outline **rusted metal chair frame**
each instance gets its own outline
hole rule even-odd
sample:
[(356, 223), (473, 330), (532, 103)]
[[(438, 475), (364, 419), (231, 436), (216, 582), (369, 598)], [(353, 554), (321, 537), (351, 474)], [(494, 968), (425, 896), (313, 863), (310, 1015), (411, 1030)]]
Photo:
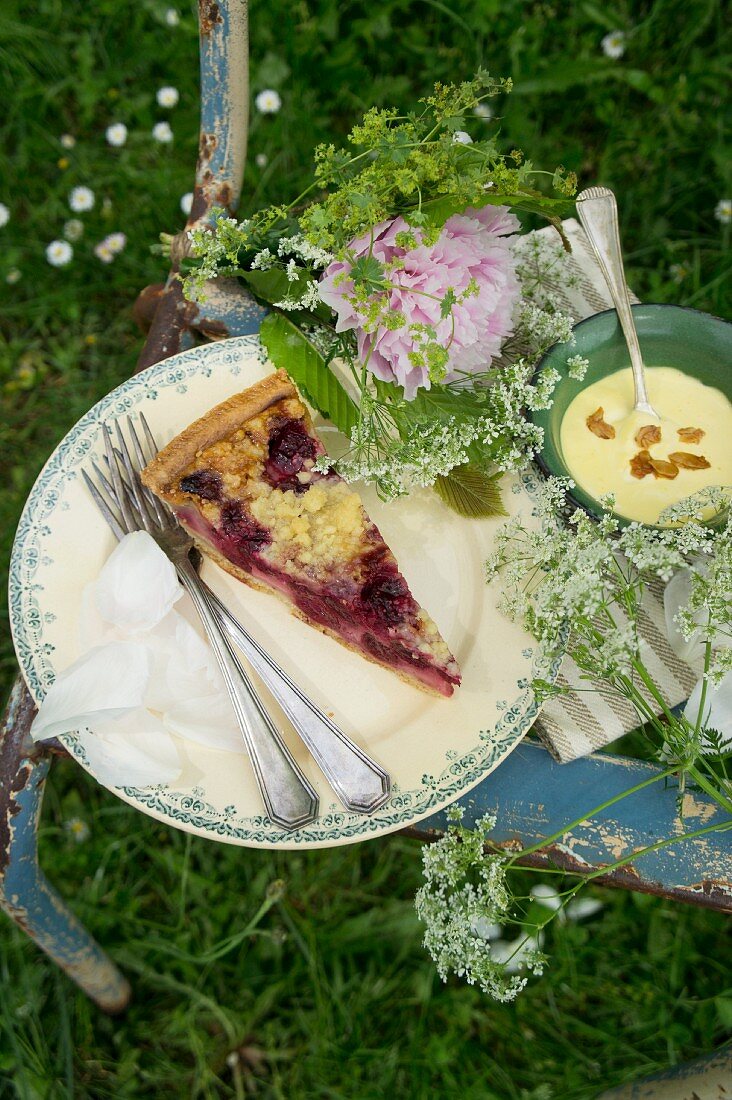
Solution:
[[(208, 222), (213, 209), (223, 207), (233, 214), (238, 204), (245, 163), (248, 114), (248, 29), (246, 0), (199, 0), (201, 59), (201, 129), (193, 204), (186, 229), (173, 240), (171, 269), (166, 283), (142, 291), (135, 306), (137, 319), (149, 329), (137, 369), (145, 368), (203, 340), (256, 332), (265, 313), (233, 280), (211, 285), (204, 309), (184, 300), (177, 274), (188, 244), (187, 229)], [(54, 753), (64, 752), (60, 745), (34, 746), (27, 735), (35, 708), (21, 679), (17, 678), (0, 733), (0, 906), (105, 1012), (121, 1011), (129, 1000), (129, 984), (63, 902), (37, 866), (37, 829), (45, 780)], [(677, 790), (658, 782), (609, 807), (526, 860), (533, 866), (558, 866), (584, 872), (624, 859), (628, 863), (596, 881), (732, 912), (732, 832), (717, 832), (633, 858), (633, 853), (662, 837), (677, 836), (724, 820), (717, 806), (700, 794), (687, 795), (687, 816), (678, 817)], [(560, 767), (540, 745), (527, 741), (485, 781), (462, 799), (467, 823), (488, 812), (497, 814), (496, 841), (509, 848), (526, 847), (553, 836), (587, 807), (603, 803), (658, 773), (654, 765), (602, 753)], [(445, 814), (438, 814), (409, 832), (428, 841), (445, 828)], [(716, 1054), (713, 1065), (732, 1075), (732, 1054)]]

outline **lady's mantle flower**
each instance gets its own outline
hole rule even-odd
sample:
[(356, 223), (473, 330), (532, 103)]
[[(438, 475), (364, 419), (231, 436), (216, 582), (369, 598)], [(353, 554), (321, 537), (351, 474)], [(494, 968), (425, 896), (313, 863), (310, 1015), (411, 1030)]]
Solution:
[(73, 250), (70, 244), (66, 241), (58, 240), (54, 240), (46, 247), (46, 256), (48, 263), (55, 267), (61, 267), (67, 265), (71, 260), (73, 256)]
[(124, 123), (118, 122), (110, 125), (106, 130), (106, 139), (109, 145), (115, 147), (121, 147), (126, 143), (128, 132), (127, 128)]
[(626, 34), (621, 30), (615, 30), (604, 36), (600, 43), (603, 51), (606, 56), (612, 59), (618, 59), (623, 56), (625, 50)]
[(732, 220), (732, 199), (726, 198), (718, 201), (715, 207), (714, 216), (721, 224), (729, 224)]
[(263, 114), (273, 114), (278, 112), (281, 107), (281, 98), (277, 91), (270, 89), (266, 89), (259, 93), (255, 99), (255, 105), (258, 111)]
[(155, 140), (161, 143), (170, 143), (173, 139), (173, 133), (168, 121), (160, 121), (153, 126), (152, 135)]
[(159, 89), (156, 94), (156, 99), (159, 106), (165, 108), (172, 108), (176, 106), (179, 100), (179, 94), (177, 88), (170, 86), (164, 86)]
[(77, 241), (82, 237), (84, 230), (84, 223), (79, 219), (69, 219), (64, 225), (63, 233), (65, 238), (69, 241), (73, 242)]
[(177, 10), (173, 8), (168, 8), (166, 11), (164, 16), (166, 24), (171, 27), (175, 27), (179, 25), (180, 21), (180, 16)]
[(192, 192), (188, 192), (181, 197), (180, 202), (180, 207), (183, 213), (186, 217), (190, 214), (192, 207), (194, 197)]
[(89, 211), (94, 207), (95, 201), (95, 197), (94, 193), (89, 187), (83, 186), (78, 186), (73, 188), (69, 195), (69, 206), (73, 212), (78, 213)]
[(0, 228), (4, 227), (10, 219), (10, 212), (8, 208), (4, 203), (0, 203)]
[[(411, 399), (418, 388), (430, 386), (430, 369), (418, 347), (426, 330), (445, 353), (440, 380), (452, 381), (460, 374), (485, 370), (513, 328), (512, 316), (520, 291), (511, 244), (507, 238), (519, 228), (519, 221), (506, 207), (488, 206), (449, 218), (434, 244), (424, 244), (421, 230), (409, 227), (401, 217), (376, 226), (371, 235), (358, 238), (349, 246), (349, 257), (369, 257), (388, 267), (387, 285), (376, 325), (368, 323), (373, 298), (364, 301), (355, 291), (351, 263), (338, 260), (329, 265), (320, 284), (320, 298), (337, 313), (336, 331), (356, 330), (360, 358), (377, 377), (404, 386), (406, 399)], [(394, 328), (384, 322), (385, 312), (404, 320)]]
[(69, 150), (73, 148), (76, 144), (76, 140), (74, 136), (68, 133), (63, 133), (59, 140), (62, 148)]

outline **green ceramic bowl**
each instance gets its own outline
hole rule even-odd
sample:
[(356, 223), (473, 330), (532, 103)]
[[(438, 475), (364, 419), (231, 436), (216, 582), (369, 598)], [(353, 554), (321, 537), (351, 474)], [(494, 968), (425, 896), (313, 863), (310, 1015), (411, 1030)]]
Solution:
[[(671, 305), (641, 305), (631, 307), (646, 366), (665, 366), (679, 369), (720, 390), (732, 401), (732, 324), (697, 310)], [(555, 390), (552, 408), (531, 413), (532, 420), (544, 429), (544, 445), (536, 461), (546, 474), (569, 476), (560, 445), (560, 428), (564, 414), (575, 396), (585, 387), (610, 374), (630, 366), (629, 355), (615, 309), (591, 316), (574, 327), (575, 345), (557, 344), (550, 348), (537, 366), (537, 371), (550, 367), (556, 368), (562, 377)], [(603, 511), (596, 499), (578, 486), (571, 493), (573, 500), (592, 515), (598, 515)], [(567, 358), (579, 354), (590, 362), (583, 382), (572, 379), (567, 374)], [(623, 526), (630, 522), (619, 517)]]

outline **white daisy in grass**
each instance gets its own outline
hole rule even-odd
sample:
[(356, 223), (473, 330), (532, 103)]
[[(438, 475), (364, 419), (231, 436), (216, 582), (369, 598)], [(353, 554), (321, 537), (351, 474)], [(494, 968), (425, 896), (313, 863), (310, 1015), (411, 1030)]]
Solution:
[(10, 218), (10, 212), (8, 207), (4, 203), (0, 203), (0, 228), (4, 227), (9, 222)]
[(169, 86), (159, 88), (156, 94), (156, 99), (159, 106), (165, 108), (172, 108), (176, 106), (179, 100), (179, 92), (175, 87)]
[(78, 186), (73, 188), (69, 195), (69, 206), (73, 212), (78, 213), (89, 211), (94, 207), (95, 201), (95, 197), (94, 193), (89, 187), (83, 186)]
[(171, 27), (175, 27), (179, 25), (180, 21), (180, 16), (177, 10), (173, 8), (168, 8), (165, 12), (164, 18), (167, 25)]
[(268, 156), (264, 153), (260, 153), (255, 156), (255, 164), (258, 168), (262, 169), (266, 167), (268, 163)]
[(59, 140), (62, 147), (68, 150), (72, 149), (76, 145), (76, 140), (74, 136), (68, 133), (63, 133)]
[(458, 130), (458, 131), (453, 132), (452, 139), (454, 143), (465, 144), (471, 144), (473, 139), (467, 132)]
[(282, 103), (281, 98), (277, 91), (270, 89), (266, 89), (257, 94), (255, 101), (256, 110), (263, 114), (275, 114), (280, 110)]
[(72, 840), (77, 843), (82, 843), (89, 839), (91, 832), (89, 825), (79, 817), (73, 817), (64, 822), (64, 828)]
[(686, 279), (690, 272), (689, 268), (684, 263), (675, 263), (670, 265), (669, 269), (669, 273), (672, 279), (676, 283), (681, 283)]
[(107, 242), (107, 237), (94, 246), (93, 253), (102, 263), (109, 264), (114, 260), (115, 254), (109, 246)]
[(14, 285), (18, 283), (22, 277), (22, 272), (17, 268), (12, 268), (6, 273), (5, 282), (10, 285)]
[(161, 143), (166, 144), (172, 142), (173, 138), (173, 132), (168, 122), (166, 121), (160, 121), (153, 126), (152, 135), (155, 140)]
[(619, 59), (625, 52), (626, 34), (621, 30), (614, 30), (603, 37), (601, 41), (601, 46), (603, 51), (606, 56), (612, 59)]
[(67, 241), (61, 240), (54, 240), (46, 247), (46, 258), (49, 264), (55, 267), (61, 267), (67, 265), (71, 260), (73, 256), (73, 250), (71, 246)]
[(106, 237), (103, 242), (113, 254), (118, 254), (125, 248), (127, 241), (126, 235), (121, 232), (113, 232)]
[(65, 238), (69, 241), (73, 242), (77, 241), (82, 237), (84, 230), (83, 222), (79, 219), (69, 219), (64, 225), (63, 233)]
[(487, 103), (481, 102), (474, 107), (473, 112), (474, 115), (479, 118), (488, 121), (494, 117), (494, 112), (492, 107)]
[(180, 200), (180, 206), (181, 210), (185, 216), (188, 216), (191, 212), (193, 200), (193, 192), (188, 192), (183, 195)]
[(121, 147), (126, 143), (128, 135), (128, 129), (124, 123), (116, 122), (107, 127), (105, 134), (107, 142), (110, 146), (117, 147)]
[(729, 224), (732, 220), (732, 199), (726, 198), (719, 200), (715, 206), (714, 215), (719, 222), (724, 225)]

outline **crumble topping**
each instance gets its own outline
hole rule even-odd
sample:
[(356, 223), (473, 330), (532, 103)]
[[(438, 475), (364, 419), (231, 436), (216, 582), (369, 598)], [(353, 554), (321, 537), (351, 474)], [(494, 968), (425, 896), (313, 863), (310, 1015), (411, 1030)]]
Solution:
[(318, 571), (326, 571), (335, 564), (349, 561), (361, 553), (366, 525), (360, 498), (345, 483), (322, 480), (311, 484), (307, 491), (299, 494), (292, 490), (281, 491), (261, 482), (251, 487), (256, 494), (250, 503), (250, 510), (255, 519), (272, 533), (273, 541), (286, 559), (294, 556), (303, 564), (314, 567)]

